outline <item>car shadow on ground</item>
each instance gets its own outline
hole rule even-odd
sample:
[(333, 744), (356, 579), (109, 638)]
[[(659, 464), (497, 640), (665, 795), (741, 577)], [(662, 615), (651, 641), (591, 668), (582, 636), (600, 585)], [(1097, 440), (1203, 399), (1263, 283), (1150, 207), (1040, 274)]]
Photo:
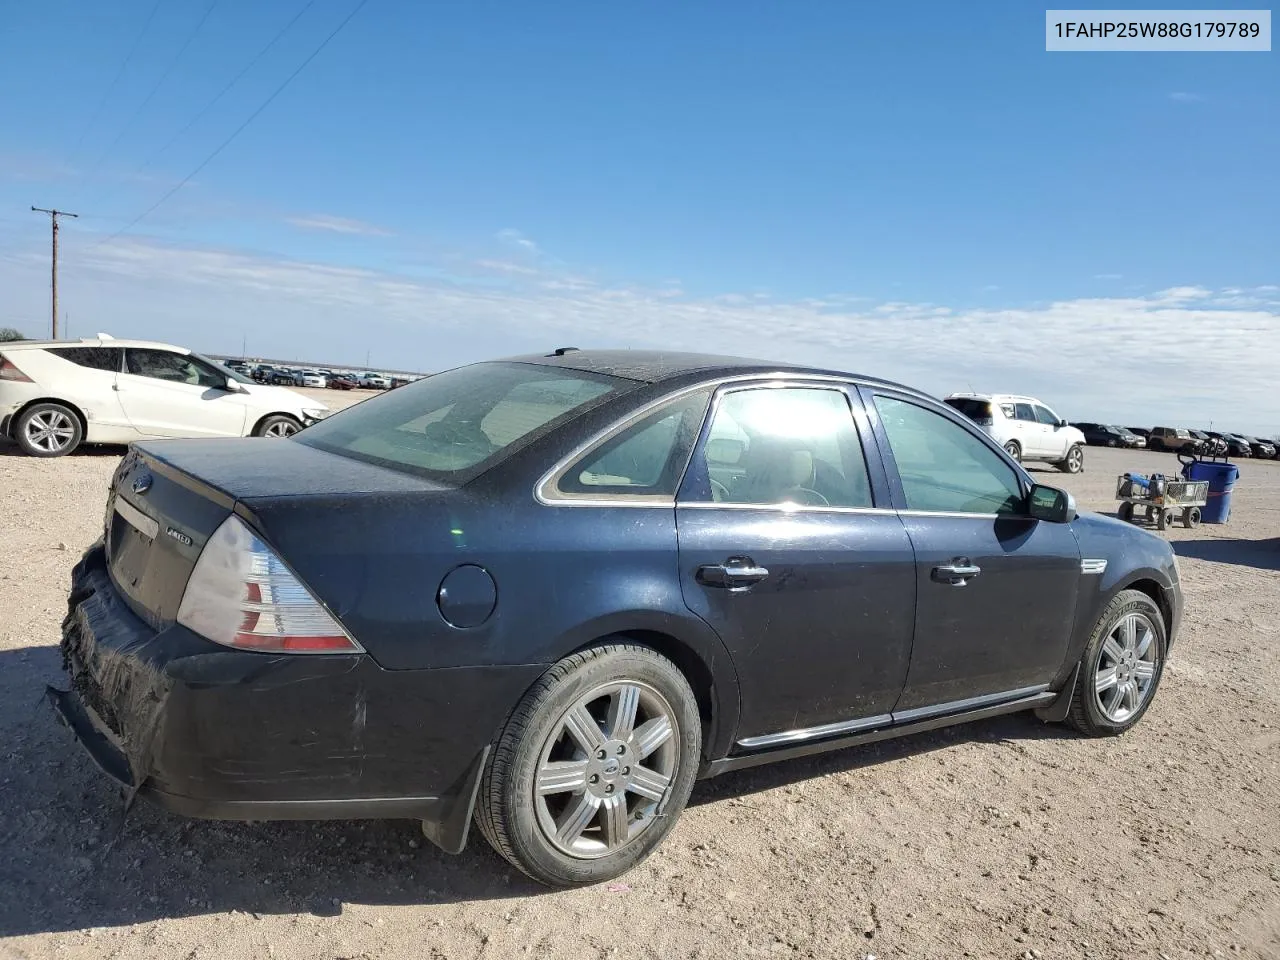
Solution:
[[(337, 916), (348, 905), (424, 905), (530, 896), (551, 892), (529, 880), (496, 855), (474, 829), (465, 853), (450, 857), (427, 842), (415, 821), (343, 821), (251, 823), (187, 820), (140, 801), (124, 817), (122, 796), (56, 720), (44, 696), (45, 685), (64, 686), (57, 648), (42, 646), (0, 651), (0, 740), (5, 746), (5, 763), (0, 772), (0, 793), (6, 813), (0, 827), (0, 937), (131, 925), (158, 919), (217, 914)], [(1014, 716), (729, 774), (696, 784), (691, 803), (699, 806), (823, 775), (857, 769), (966, 741), (999, 742), (1065, 735), (1029, 716)]]
[(1193, 539), (1173, 541), (1173, 549), (1178, 556), (1274, 571), (1280, 569), (1280, 538), (1265, 540), (1231, 539)]
[[(113, 445), (84, 444), (66, 456), (73, 457), (118, 457), (123, 456), (128, 447)], [(21, 449), (17, 443), (6, 438), (0, 438), (0, 456), (25, 457), (30, 456)]]

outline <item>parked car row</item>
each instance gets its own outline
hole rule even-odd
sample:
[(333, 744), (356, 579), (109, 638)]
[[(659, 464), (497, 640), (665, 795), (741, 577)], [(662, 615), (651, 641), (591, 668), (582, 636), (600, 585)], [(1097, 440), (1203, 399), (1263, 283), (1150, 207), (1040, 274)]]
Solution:
[(259, 383), (335, 389), (339, 390), (362, 389), (385, 390), (405, 385), (414, 381), (417, 377), (401, 376), (391, 376), (374, 372), (335, 371), (330, 369), (284, 367), (270, 364), (252, 364), (239, 360), (229, 360), (223, 365)]
[(1129, 430), (1147, 435), (1148, 448), (1155, 451), (1178, 452), (1219, 456), (1250, 457), (1262, 459), (1280, 459), (1280, 446), (1274, 441), (1262, 437), (1218, 431), (1203, 431), (1189, 428), (1157, 427), (1148, 429), (1134, 427)]

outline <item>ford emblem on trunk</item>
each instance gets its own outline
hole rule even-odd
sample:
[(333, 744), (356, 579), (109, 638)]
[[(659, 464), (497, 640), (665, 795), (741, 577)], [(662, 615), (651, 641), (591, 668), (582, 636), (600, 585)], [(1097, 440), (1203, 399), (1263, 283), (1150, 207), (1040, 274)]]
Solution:
[(143, 474), (134, 479), (131, 488), (135, 494), (144, 494), (151, 488), (153, 481), (151, 474)]

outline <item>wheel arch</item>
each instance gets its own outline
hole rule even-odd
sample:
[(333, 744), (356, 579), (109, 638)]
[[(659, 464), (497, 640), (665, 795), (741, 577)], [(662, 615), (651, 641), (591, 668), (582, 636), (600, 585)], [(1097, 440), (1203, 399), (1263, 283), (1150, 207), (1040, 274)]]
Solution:
[(82, 433), (81, 442), (88, 442), (89, 420), (78, 404), (58, 397), (39, 397), (25, 403), (10, 416), (8, 431), (11, 438), (16, 438), (17, 423), (23, 414), (32, 407), (44, 403), (51, 403), (65, 407), (75, 415), (80, 424)]
[(568, 656), (588, 648), (618, 640), (646, 645), (671, 660), (687, 679), (693, 691), (703, 723), (703, 763), (716, 759), (729, 753), (739, 721), (740, 701), (736, 669), (717, 637), (712, 641), (672, 627), (669, 623), (656, 624), (643, 622), (649, 618), (639, 617), (634, 621), (608, 625), (610, 629), (596, 631), (563, 653)]
[(254, 423), (249, 433), (250, 436), (257, 436), (259, 430), (265, 421), (273, 417), (284, 417), (294, 421), (298, 424), (300, 428), (303, 426), (302, 420), (297, 416), (292, 413), (285, 411), (278, 411), (265, 414), (257, 419)]

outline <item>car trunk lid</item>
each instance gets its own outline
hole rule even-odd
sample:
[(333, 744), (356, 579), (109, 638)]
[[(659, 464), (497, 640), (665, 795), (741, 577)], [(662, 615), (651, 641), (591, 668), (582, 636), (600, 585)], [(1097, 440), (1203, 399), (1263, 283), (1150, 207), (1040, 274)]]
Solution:
[(287, 440), (245, 438), (221, 440), (172, 440), (136, 444), (117, 468), (108, 498), (104, 532), (108, 567), (113, 582), (135, 613), (159, 630), (173, 623), (188, 579), (206, 542), (238, 505), (265, 501), (277, 504), (295, 497), (311, 501), (357, 492), (372, 496), (445, 491), (450, 488), (428, 480), (329, 453)]

